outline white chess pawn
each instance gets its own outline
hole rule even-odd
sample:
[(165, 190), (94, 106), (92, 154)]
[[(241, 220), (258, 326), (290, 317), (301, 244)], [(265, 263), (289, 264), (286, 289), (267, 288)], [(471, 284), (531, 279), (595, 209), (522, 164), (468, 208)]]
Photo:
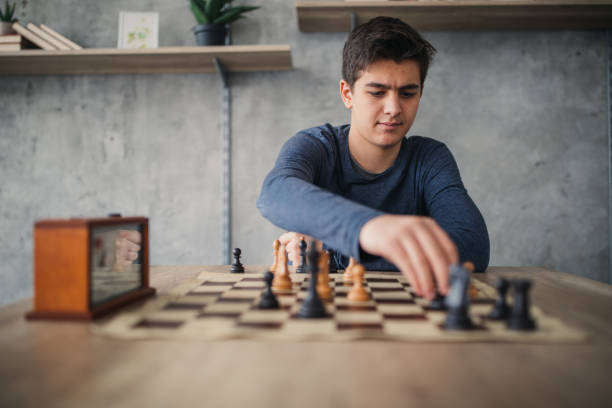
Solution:
[(370, 297), (363, 285), (363, 281), (365, 273), (365, 269), (362, 265), (356, 264), (352, 269), (353, 285), (347, 296), (348, 300), (357, 302), (361, 302), (370, 300)]

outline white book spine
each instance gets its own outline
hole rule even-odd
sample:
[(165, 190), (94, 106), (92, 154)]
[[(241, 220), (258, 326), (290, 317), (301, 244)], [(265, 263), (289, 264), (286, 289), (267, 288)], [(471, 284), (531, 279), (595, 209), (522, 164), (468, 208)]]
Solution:
[(41, 23), (40, 28), (47, 33), (68, 46), (72, 49), (77, 50), (82, 49), (82, 47), (64, 36), (55, 31), (49, 27)]
[(12, 29), (37, 46), (45, 50), (53, 51), (57, 50), (55, 47), (29, 30), (17, 22), (12, 25)]
[(25, 27), (49, 43), (59, 50), (70, 50), (70, 47), (57, 40), (46, 33), (32, 23), (28, 23)]

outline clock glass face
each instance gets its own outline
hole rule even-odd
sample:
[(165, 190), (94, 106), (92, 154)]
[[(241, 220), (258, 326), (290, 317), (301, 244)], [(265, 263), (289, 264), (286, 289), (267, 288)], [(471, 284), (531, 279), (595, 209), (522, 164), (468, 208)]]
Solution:
[(143, 283), (143, 249), (144, 241), (142, 224), (124, 224), (120, 225), (108, 225), (91, 227), (90, 255), (91, 293), (91, 305), (95, 306), (142, 287)]

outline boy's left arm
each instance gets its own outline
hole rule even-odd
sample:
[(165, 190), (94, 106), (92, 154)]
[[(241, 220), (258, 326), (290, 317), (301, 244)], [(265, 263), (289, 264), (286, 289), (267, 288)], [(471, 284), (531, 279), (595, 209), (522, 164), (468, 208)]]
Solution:
[(424, 198), (428, 213), (451, 238), (457, 247), (461, 262), (470, 261), (475, 265), (475, 270), (479, 272), (485, 271), (489, 263), (490, 245), (486, 224), (479, 210), (468, 194), (462, 182), (456, 162), (448, 148), (442, 144), (429, 154), (428, 171), (423, 174)]

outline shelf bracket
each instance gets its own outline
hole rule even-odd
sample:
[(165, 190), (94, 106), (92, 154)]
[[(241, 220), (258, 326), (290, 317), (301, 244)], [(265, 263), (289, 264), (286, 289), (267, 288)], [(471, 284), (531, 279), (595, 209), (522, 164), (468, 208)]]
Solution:
[(350, 15), (350, 31), (352, 32), (355, 28), (357, 25), (357, 17), (355, 12), (351, 12)]
[(231, 95), (227, 73), (216, 56), (213, 60), (222, 82), (222, 99), (223, 131), (222, 154), (223, 168), (222, 193), (223, 199), (222, 222), (222, 263), (231, 264), (230, 252), (231, 238)]
[(610, 284), (612, 284), (612, 30), (606, 30), (608, 47), (607, 45), (608, 52), (606, 76), (607, 76), (608, 100), (608, 267), (610, 275), (609, 280)]

